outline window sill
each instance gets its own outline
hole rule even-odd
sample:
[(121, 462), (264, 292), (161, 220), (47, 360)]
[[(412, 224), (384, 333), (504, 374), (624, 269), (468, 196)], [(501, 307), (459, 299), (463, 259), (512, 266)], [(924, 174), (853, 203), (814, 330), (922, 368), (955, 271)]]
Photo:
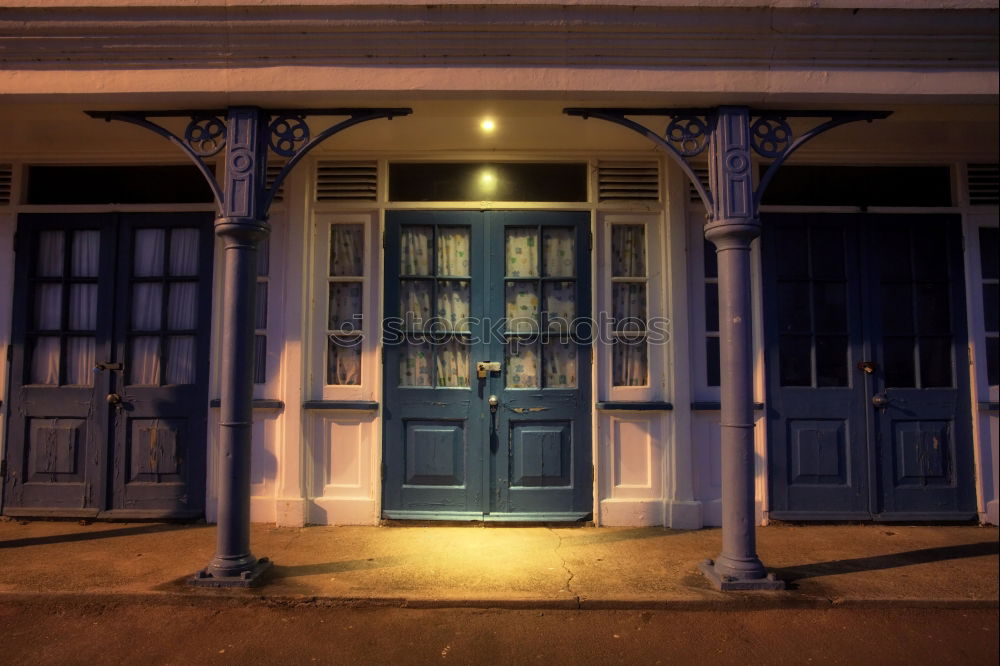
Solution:
[(336, 400), (313, 400), (304, 402), (302, 406), (304, 410), (325, 411), (334, 411), (338, 410), (347, 411), (378, 411), (379, 407), (379, 403), (375, 401), (358, 401)]
[(615, 401), (596, 402), (596, 409), (603, 411), (669, 411), (673, 410), (673, 405), (668, 402), (637, 402)]
[[(284, 401), (273, 399), (252, 399), (252, 409), (273, 409), (280, 410), (284, 408)], [(210, 408), (219, 408), (221, 405), (221, 400), (217, 398), (210, 400)]]

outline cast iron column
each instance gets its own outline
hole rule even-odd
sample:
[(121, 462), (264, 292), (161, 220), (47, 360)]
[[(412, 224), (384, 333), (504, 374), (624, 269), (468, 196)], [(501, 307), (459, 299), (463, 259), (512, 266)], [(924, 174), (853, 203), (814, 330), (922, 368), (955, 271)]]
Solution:
[(250, 586), (271, 564), (266, 558), (256, 559), (250, 551), (250, 472), (252, 429), (253, 355), (257, 254), (258, 244), (270, 231), (262, 195), (266, 190), (266, 156), (268, 148), (268, 117), (257, 108), (234, 108), (229, 110), (227, 120), (226, 169), (222, 214), (216, 219), (215, 230), (224, 243), (224, 281), (221, 359), (220, 421), (217, 473), (218, 487), (217, 546), (215, 556), (205, 569), (196, 574), (192, 583), (213, 586)]
[(722, 551), (714, 561), (707, 560), (701, 564), (701, 569), (719, 589), (783, 589), (784, 583), (768, 575), (756, 553), (755, 536), (754, 483), (755, 458), (754, 451), (753, 379), (750, 244), (760, 233), (760, 224), (754, 200), (749, 113), (745, 107), (720, 107), (709, 144), (709, 168), (710, 186), (715, 198), (714, 214), (705, 225), (705, 236), (715, 244), (718, 260), (718, 279), (720, 318), (721, 382)]

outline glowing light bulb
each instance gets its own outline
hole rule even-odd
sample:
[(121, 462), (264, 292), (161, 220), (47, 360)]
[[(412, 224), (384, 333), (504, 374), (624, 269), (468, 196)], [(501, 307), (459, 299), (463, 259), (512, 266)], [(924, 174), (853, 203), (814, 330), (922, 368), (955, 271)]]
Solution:
[(496, 128), (495, 121), (489, 118), (486, 118), (481, 121), (480, 126), (481, 130), (486, 133), (492, 133)]

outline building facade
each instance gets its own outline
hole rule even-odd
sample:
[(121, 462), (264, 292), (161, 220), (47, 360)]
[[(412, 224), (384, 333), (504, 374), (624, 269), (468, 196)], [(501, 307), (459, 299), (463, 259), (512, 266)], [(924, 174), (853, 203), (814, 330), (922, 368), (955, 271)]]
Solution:
[[(273, 1), (266, 3), (65, 0), (3, 4), (0, 13), (0, 383), (5, 515), (215, 518), (226, 289), (213, 190), (176, 144), (147, 129), (86, 114), (143, 113), (199, 154), (220, 182), (226, 177), (219, 122), (230, 108), (261, 108), (273, 121), (267, 174), (278, 183), (255, 270), (251, 520), (281, 524), (376, 524), (383, 519), (567, 521), (694, 528), (721, 523), (719, 386), (730, 369), (720, 361), (719, 273), (699, 191), (674, 155), (621, 125), (565, 113), (565, 108), (662, 110), (634, 119), (664, 137), (694, 110), (747, 106), (753, 118), (779, 117), (784, 125), (753, 125), (800, 138), (837, 112), (884, 110), (888, 118), (839, 126), (809, 141), (777, 171), (760, 202), (762, 232), (751, 251), (756, 520), (998, 521), (998, 91), (996, 7), (986, 2), (696, 2), (457, 3)], [(344, 128), (298, 160), (282, 148), (365, 109), (411, 110)], [(773, 160), (764, 146), (749, 167), (759, 182)], [(685, 161), (697, 179), (707, 178), (704, 154)]]

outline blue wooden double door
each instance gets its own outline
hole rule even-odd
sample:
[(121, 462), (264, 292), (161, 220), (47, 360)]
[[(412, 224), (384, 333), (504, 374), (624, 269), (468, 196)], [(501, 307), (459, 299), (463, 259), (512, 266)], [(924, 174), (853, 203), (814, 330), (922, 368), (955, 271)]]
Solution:
[(199, 516), (204, 512), (207, 398), (212, 258), (212, 214), (203, 213), (23, 214), (18, 218), (6, 473), (4, 480), (4, 513), (29, 515), (166, 518)]
[(793, 520), (966, 520), (976, 516), (962, 249), (960, 218), (948, 215), (821, 215), (777, 214), (763, 216), (762, 256), (764, 281), (770, 509), (773, 518)]
[(592, 511), (591, 421), (591, 350), (587, 322), (590, 315), (589, 214), (578, 212), (463, 212), (401, 211), (387, 213), (385, 247), (383, 515), (398, 519), (521, 520), (581, 520)]

